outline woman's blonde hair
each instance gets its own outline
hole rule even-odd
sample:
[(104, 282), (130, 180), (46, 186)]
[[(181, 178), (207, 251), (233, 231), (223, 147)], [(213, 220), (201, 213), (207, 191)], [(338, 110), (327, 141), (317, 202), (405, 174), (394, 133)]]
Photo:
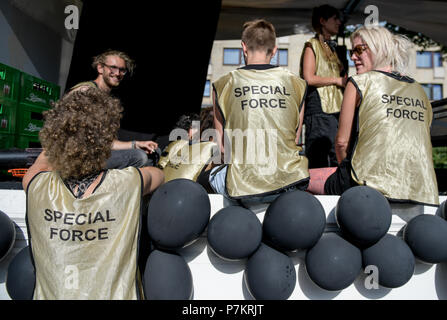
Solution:
[(389, 66), (391, 66), (393, 71), (396, 71), (403, 75), (408, 75), (408, 68), (410, 63), (412, 42), (405, 36), (397, 34), (392, 34), (387, 28), (378, 26), (362, 26), (353, 33), (350, 38), (352, 43), (355, 38), (359, 37), (367, 44), (373, 55), (373, 60), (374, 68), (379, 68)]
[(79, 90), (67, 94), (58, 101), (53, 108), (43, 113), (45, 121), (39, 136), (42, 146), (45, 150), (49, 162), (62, 178), (81, 178), (104, 169), (107, 160), (111, 153), (112, 142), (116, 137), (120, 122), (122, 108), (119, 100), (96, 88), (90, 88), (83, 91)]

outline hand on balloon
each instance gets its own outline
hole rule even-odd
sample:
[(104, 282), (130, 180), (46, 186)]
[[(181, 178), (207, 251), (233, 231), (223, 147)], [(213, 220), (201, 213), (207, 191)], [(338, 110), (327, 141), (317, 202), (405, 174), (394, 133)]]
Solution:
[(141, 149), (146, 152), (146, 153), (151, 154), (158, 148), (158, 144), (156, 142), (152, 141), (136, 141), (136, 145), (135, 143), (136, 148)]

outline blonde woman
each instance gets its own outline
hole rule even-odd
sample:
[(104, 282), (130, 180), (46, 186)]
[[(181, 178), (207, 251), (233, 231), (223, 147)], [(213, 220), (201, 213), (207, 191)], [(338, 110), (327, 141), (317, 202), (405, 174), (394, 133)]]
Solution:
[(312, 25), (317, 34), (305, 43), (301, 59), (300, 72), (302, 78), (306, 80), (309, 86), (305, 103), (306, 107), (304, 115), (305, 135), (305, 154), (309, 161), (309, 168), (333, 167), (337, 165), (334, 146), (334, 142), (338, 124), (338, 120), (343, 94), (342, 90), (345, 85), (347, 78), (342, 65), (336, 53), (336, 42), (330, 39), (338, 33), (341, 23), (338, 10), (330, 5), (323, 5), (313, 9), (312, 18)]
[(439, 205), (439, 200), (437, 183), (433, 165), (430, 132), (432, 117), (432, 107), (421, 85), (407, 75), (411, 42), (402, 36), (393, 34), (384, 27), (361, 27), (351, 35), (351, 58), (355, 65), (357, 75), (350, 77), (346, 86), (341, 110), (339, 127), (336, 138), (336, 151), (339, 168), (326, 180), (325, 187), (325, 194), (340, 194), (349, 188), (358, 185), (367, 185), (379, 191), (390, 200), (431, 205)]

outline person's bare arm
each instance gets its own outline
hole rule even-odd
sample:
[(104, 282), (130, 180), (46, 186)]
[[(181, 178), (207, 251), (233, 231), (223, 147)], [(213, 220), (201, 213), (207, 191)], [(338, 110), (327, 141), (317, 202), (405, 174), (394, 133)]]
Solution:
[(22, 177), (22, 182), (23, 190), (25, 190), (26, 191), (30, 181), (31, 181), (34, 176), (40, 172), (45, 171), (51, 171), (52, 169), (51, 165), (49, 163), (44, 151), (42, 151), (33, 164), (27, 171), (23, 178)]
[(301, 108), (299, 116), (299, 124), (298, 129), (296, 133), (296, 137), (295, 142), (298, 146), (299, 140), (299, 139), (301, 135), (303, 124), (304, 115), (305, 103), (303, 102), (302, 108)]
[(348, 82), (348, 83), (344, 92), (343, 100), (339, 120), (339, 125), (338, 130), (335, 141), (335, 147), (336, 155), (338, 163), (345, 159), (347, 155), (347, 150), (349, 146), (349, 142), (353, 125), (355, 109), (358, 104), (360, 98), (358, 93), (355, 87), (352, 82)]
[(336, 85), (340, 87), (345, 87), (347, 79), (347, 75), (343, 77), (321, 77), (316, 75), (316, 61), (314, 52), (311, 47), (307, 46), (305, 49), (303, 60), (303, 78), (307, 81), (309, 85), (316, 87), (328, 86), (329, 85)]
[[(154, 152), (158, 147), (157, 143), (153, 141), (135, 141), (135, 147), (144, 151), (149, 154)], [(112, 144), (112, 150), (132, 149), (132, 141), (126, 141), (114, 140)]]
[(154, 192), (164, 181), (164, 175), (163, 171), (155, 167), (151, 167), (150, 166), (146, 167), (137, 168), (141, 173), (143, 180), (143, 195), (145, 195)]

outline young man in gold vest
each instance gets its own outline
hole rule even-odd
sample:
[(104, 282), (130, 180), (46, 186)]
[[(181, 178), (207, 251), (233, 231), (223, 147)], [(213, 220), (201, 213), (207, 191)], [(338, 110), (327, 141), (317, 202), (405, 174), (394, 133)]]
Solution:
[(243, 27), (242, 40), (242, 48), (246, 65), (223, 76), (213, 83), (213, 93), (215, 126), (225, 165), (213, 168), (210, 174), (210, 184), (217, 193), (221, 193), (233, 200), (270, 202), (284, 191), (299, 189), (306, 190), (309, 177), (307, 159), (301, 155), (297, 142), (300, 134), (304, 109), (304, 100), (307, 88), (306, 82), (286, 69), (269, 64), (277, 51), (275, 29), (270, 22), (260, 19), (245, 23)]
[[(73, 92), (79, 90), (85, 90), (89, 88), (97, 88), (109, 94), (114, 89), (118, 87), (127, 73), (132, 74), (135, 65), (133, 60), (124, 52), (113, 50), (109, 50), (93, 58), (92, 66), (97, 72), (97, 76), (95, 80), (82, 82), (72, 87), (69, 92)], [(154, 160), (148, 159), (148, 155), (155, 155), (158, 145), (156, 142), (148, 140), (146, 141), (122, 141), (115, 139), (112, 146), (112, 153), (107, 163), (107, 168), (124, 168), (128, 166), (142, 167), (149, 165), (155, 165)]]

